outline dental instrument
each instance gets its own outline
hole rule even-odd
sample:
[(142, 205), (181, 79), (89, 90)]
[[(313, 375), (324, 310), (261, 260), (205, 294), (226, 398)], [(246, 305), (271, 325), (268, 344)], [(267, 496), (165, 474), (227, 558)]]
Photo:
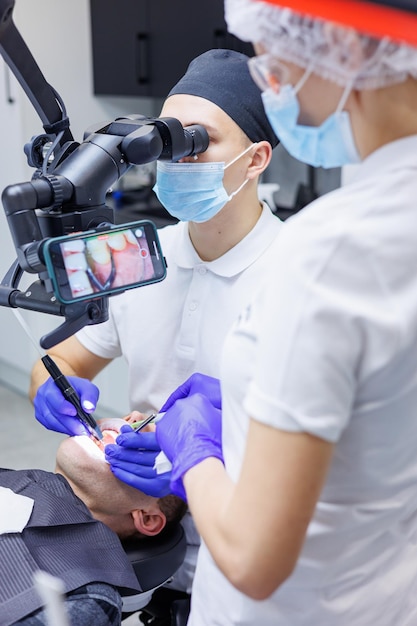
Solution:
[(85, 425), (93, 436), (99, 440), (103, 439), (103, 435), (98, 425), (93, 416), (85, 411), (82, 407), (78, 393), (61, 371), (57, 365), (50, 356), (46, 354), (40, 358), (48, 372), (64, 396), (77, 410), (77, 416), (81, 422)]
[(162, 414), (158, 414), (152, 413), (152, 414), (147, 417), (149, 418), (144, 419), (144, 420), (133, 423), (132, 426), (135, 432), (139, 432), (140, 431), (146, 426), (150, 423), (158, 418), (159, 419), (164, 415)]

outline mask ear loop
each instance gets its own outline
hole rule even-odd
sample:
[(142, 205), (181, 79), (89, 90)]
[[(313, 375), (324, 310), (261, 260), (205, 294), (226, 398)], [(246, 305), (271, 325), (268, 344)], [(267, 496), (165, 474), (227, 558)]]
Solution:
[(231, 161), (226, 165), (225, 164), (224, 169), (226, 169), (233, 164), (239, 159), (247, 153), (253, 146), (257, 145), (258, 142), (253, 142), (250, 146), (238, 155)]
[(313, 65), (310, 65), (305, 71), (303, 75), (293, 88), (295, 94), (297, 94), (301, 89), (304, 85), (305, 83), (313, 72)]
[[(258, 142), (253, 142), (251, 145), (240, 154), (236, 156), (233, 160), (228, 163), (224, 168), (225, 169), (234, 163), (248, 152), (252, 147), (257, 145)], [(231, 193), (228, 197), (228, 201), (229, 201), (236, 195), (237, 195), (246, 184), (249, 180), (247, 177), (239, 187), (238, 189)]]
[(343, 111), (344, 107), (349, 96), (352, 90), (354, 82), (356, 77), (353, 77), (347, 84), (345, 87), (338, 105), (336, 109), (336, 113)]
[(239, 187), (238, 189), (233, 192), (229, 195), (229, 201), (236, 195), (237, 195), (246, 184), (249, 180), (248, 178), (243, 181), (243, 182)]
[[(340, 100), (336, 109), (336, 113), (342, 111), (351, 92), (356, 78), (354, 75), (347, 84), (343, 92)], [(294, 87), (294, 93), (297, 94), (301, 89), (304, 85), (307, 80), (313, 72), (313, 64), (311, 64), (306, 70), (304, 74)]]

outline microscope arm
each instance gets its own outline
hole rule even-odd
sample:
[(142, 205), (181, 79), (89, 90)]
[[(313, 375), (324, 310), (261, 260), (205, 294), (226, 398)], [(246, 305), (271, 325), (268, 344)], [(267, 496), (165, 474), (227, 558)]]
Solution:
[(61, 130), (65, 131), (59, 142), (61, 146), (68, 141), (72, 141), (73, 137), (69, 129), (69, 122), (67, 118), (63, 120), (63, 113), (58, 103), (53, 89), (46, 80), (13, 22), (12, 15), (14, 0), (0, 0), (0, 52), (6, 62), (23, 88), (39, 116), (41, 120), (46, 133), (55, 134)]

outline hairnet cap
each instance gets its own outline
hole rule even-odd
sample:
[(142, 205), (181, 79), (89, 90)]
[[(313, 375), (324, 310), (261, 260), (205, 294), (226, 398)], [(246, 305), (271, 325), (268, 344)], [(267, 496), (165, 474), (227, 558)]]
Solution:
[(380, 39), (365, 34), (361, 34), (350, 28), (294, 11), (286, 7), (257, 0), (225, 0), (225, 15), (228, 31), (243, 40), (261, 44), (266, 51), (279, 59), (292, 63), (311, 70), (323, 78), (337, 83), (342, 86), (350, 85), (356, 89), (376, 89), (405, 81), (410, 76), (417, 78), (417, 48), (406, 44), (396, 43), (385, 37)]
[(278, 140), (271, 126), (265, 113), (260, 90), (254, 82), (249, 73), (248, 64), (249, 57), (236, 51), (224, 49), (212, 49), (195, 58), (189, 65), (185, 74), (171, 90), (168, 95), (183, 94), (201, 97), (214, 103), (226, 113), (243, 131), (252, 142), (267, 141), (274, 147), (278, 144)]

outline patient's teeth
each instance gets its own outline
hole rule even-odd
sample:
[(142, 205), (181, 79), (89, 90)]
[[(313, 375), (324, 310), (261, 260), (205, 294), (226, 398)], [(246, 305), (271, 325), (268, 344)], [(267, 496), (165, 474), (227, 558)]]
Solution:
[(96, 239), (92, 239), (87, 242), (87, 246), (88, 252), (96, 263), (103, 264), (109, 263), (111, 259), (110, 255), (110, 251), (106, 241)]
[(109, 234), (108, 243), (109, 247), (113, 249), (114, 250), (122, 250), (125, 248), (127, 244), (126, 239), (124, 235), (120, 233)]
[(114, 418), (100, 418), (98, 421), (101, 430), (111, 430), (119, 432), (121, 427), (127, 423), (125, 419), (121, 418), (117, 418), (113, 417)]
[(74, 252), (82, 252), (84, 249), (85, 245), (83, 241), (75, 239), (76, 240), (71, 241), (71, 240), (63, 242), (63, 246), (64, 252), (68, 253), (69, 252), (73, 253)]
[(137, 239), (134, 234), (130, 229), (128, 229), (125, 234), (126, 238), (129, 243), (137, 245)]
[(93, 293), (93, 289), (89, 281), (87, 274), (84, 271), (80, 270), (74, 272), (69, 275), (69, 284), (74, 295), (84, 295)]
[(87, 262), (84, 254), (78, 252), (71, 254), (67, 255), (64, 260), (65, 266), (68, 270), (82, 270), (87, 271)]

